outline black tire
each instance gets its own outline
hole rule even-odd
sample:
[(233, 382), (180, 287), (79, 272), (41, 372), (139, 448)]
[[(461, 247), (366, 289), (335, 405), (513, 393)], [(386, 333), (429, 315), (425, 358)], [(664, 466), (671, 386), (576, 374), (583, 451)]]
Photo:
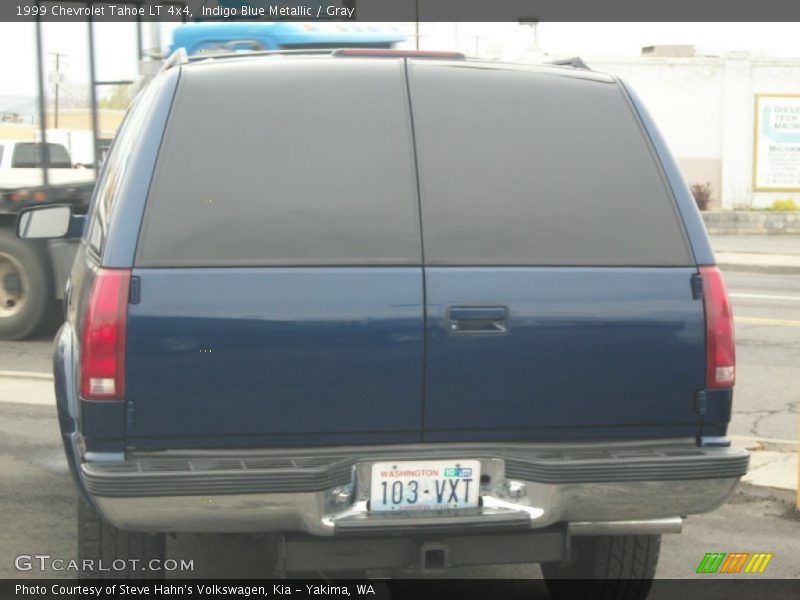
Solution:
[[(153, 534), (133, 532), (121, 530), (106, 522), (96, 510), (82, 498), (78, 500), (78, 528), (79, 562), (81, 566), (80, 578), (85, 580), (92, 579), (114, 580), (119, 579), (162, 579), (164, 574), (162, 567), (166, 551), (166, 540), (164, 534)], [(82, 569), (88, 559), (96, 569)], [(159, 560), (157, 565), (150, 562), (155, 559)], [(115, 568), (124, 564), (125, 568)], [(160, 568), (150, 570), (151, 566)], [(101, 563), (103, 569), (97, 569)]]
[(572, 560), (566, 564), (542, 564), (542, 570), (547, 588), (553, 600), (571, 599), (594, 600), (644, 600), (648, 595), (655, 575), (660, 549), (661, 535), (636, 535), (629, 536), (572, 537)]
[[(56, 307), (46, 248), (41, 244), (34, 241), (20, 240), (12, 231), (0, 227), (0, 256), (4, 255), (12, 258), (25, 275), (24, 295), (25, 299), (18, 312), (9, 316), (0, 315), (0, 340), (17, 340), (25, 338), (49, 324)], [(4, 281), (0, 281), (0, 286), (4, 285)]]

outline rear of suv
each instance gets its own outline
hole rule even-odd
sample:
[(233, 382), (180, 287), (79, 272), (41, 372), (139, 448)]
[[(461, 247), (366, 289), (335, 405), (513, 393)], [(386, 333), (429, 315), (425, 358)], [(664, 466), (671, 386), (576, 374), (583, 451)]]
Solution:
[[(683, 516), (710, 511), (724, 503), (747, 468), (748, 453), (731, 448), (725, 434), (730, 418), (735, 365), (731, 311), (699, 214), (658, 132), (636, 96), (619, 79), (586, 70), (501, 64), (400, 52), (337, 51), (329, 55), (224, 57), (164, 69), (131, 107), (101, 175), (68, 288), (67, 319), (56, 340), (55, 371), (58, 407), (67, 456), (82, 496), (79, 526), (83, 558), (163, 557), (166, 532), (276, 533), (284, 572), (378, 572), (498, 563), (540, 563), (552, 594), (570, 596), (562, 581), (597, 579), (631, 579), (637, 583), (615, 588), (615, 598), (644, 598), (654, 575), (661, 534), (680, 531)], [(20, 231), (33, 229), (55, 207), (21, 215)]]

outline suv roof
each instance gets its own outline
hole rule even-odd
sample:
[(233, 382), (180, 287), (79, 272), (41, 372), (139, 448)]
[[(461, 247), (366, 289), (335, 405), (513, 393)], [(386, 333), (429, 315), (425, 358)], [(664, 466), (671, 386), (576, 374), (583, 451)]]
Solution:
[(584, 80), (608, 83), (614, 82), (615, 78), (608, 74), (574, 66), (570, 64), (523, 64), (466, 57), (459, 53), (454, 52), (370, 49), (302, 50), (243, 52), (226, 54), (170, 57), (164, 68), (179, 66), (195, 68), (200, 65), (247, 61), (252, 62), (254, 66), (265, 60), (274, 61), (303, 60), (325, 58), (336, 60), (368, 59), (373, 60), (402, 59), (418, 61), (435, 62), (441, 65), (449, 65), (455, 68), (471, 68), (526, 71), (533, 74), (555, 75)]

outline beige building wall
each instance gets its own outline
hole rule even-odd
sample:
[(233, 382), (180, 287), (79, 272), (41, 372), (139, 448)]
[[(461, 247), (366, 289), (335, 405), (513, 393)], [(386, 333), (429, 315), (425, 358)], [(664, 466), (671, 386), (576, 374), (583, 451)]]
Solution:
[(695, 184), (700, 185), (710, 184), (712, 193), (711, 198), (711, 207), (719, 207), (721, 203), (720, 194), (721, 188), (721, 160), (716, 158), (688, 157), (677, 157), (676, 160), (685, 180), (690, 187)]

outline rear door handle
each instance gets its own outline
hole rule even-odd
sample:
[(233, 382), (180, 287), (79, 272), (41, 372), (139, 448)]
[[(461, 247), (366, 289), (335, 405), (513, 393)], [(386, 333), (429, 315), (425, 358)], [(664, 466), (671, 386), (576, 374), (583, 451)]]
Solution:
[(450, 306), (447, 312), (447, 328), (450, 333), (457, 334), (505, 334), (508, 330), (508, 308), (503, 306)]

